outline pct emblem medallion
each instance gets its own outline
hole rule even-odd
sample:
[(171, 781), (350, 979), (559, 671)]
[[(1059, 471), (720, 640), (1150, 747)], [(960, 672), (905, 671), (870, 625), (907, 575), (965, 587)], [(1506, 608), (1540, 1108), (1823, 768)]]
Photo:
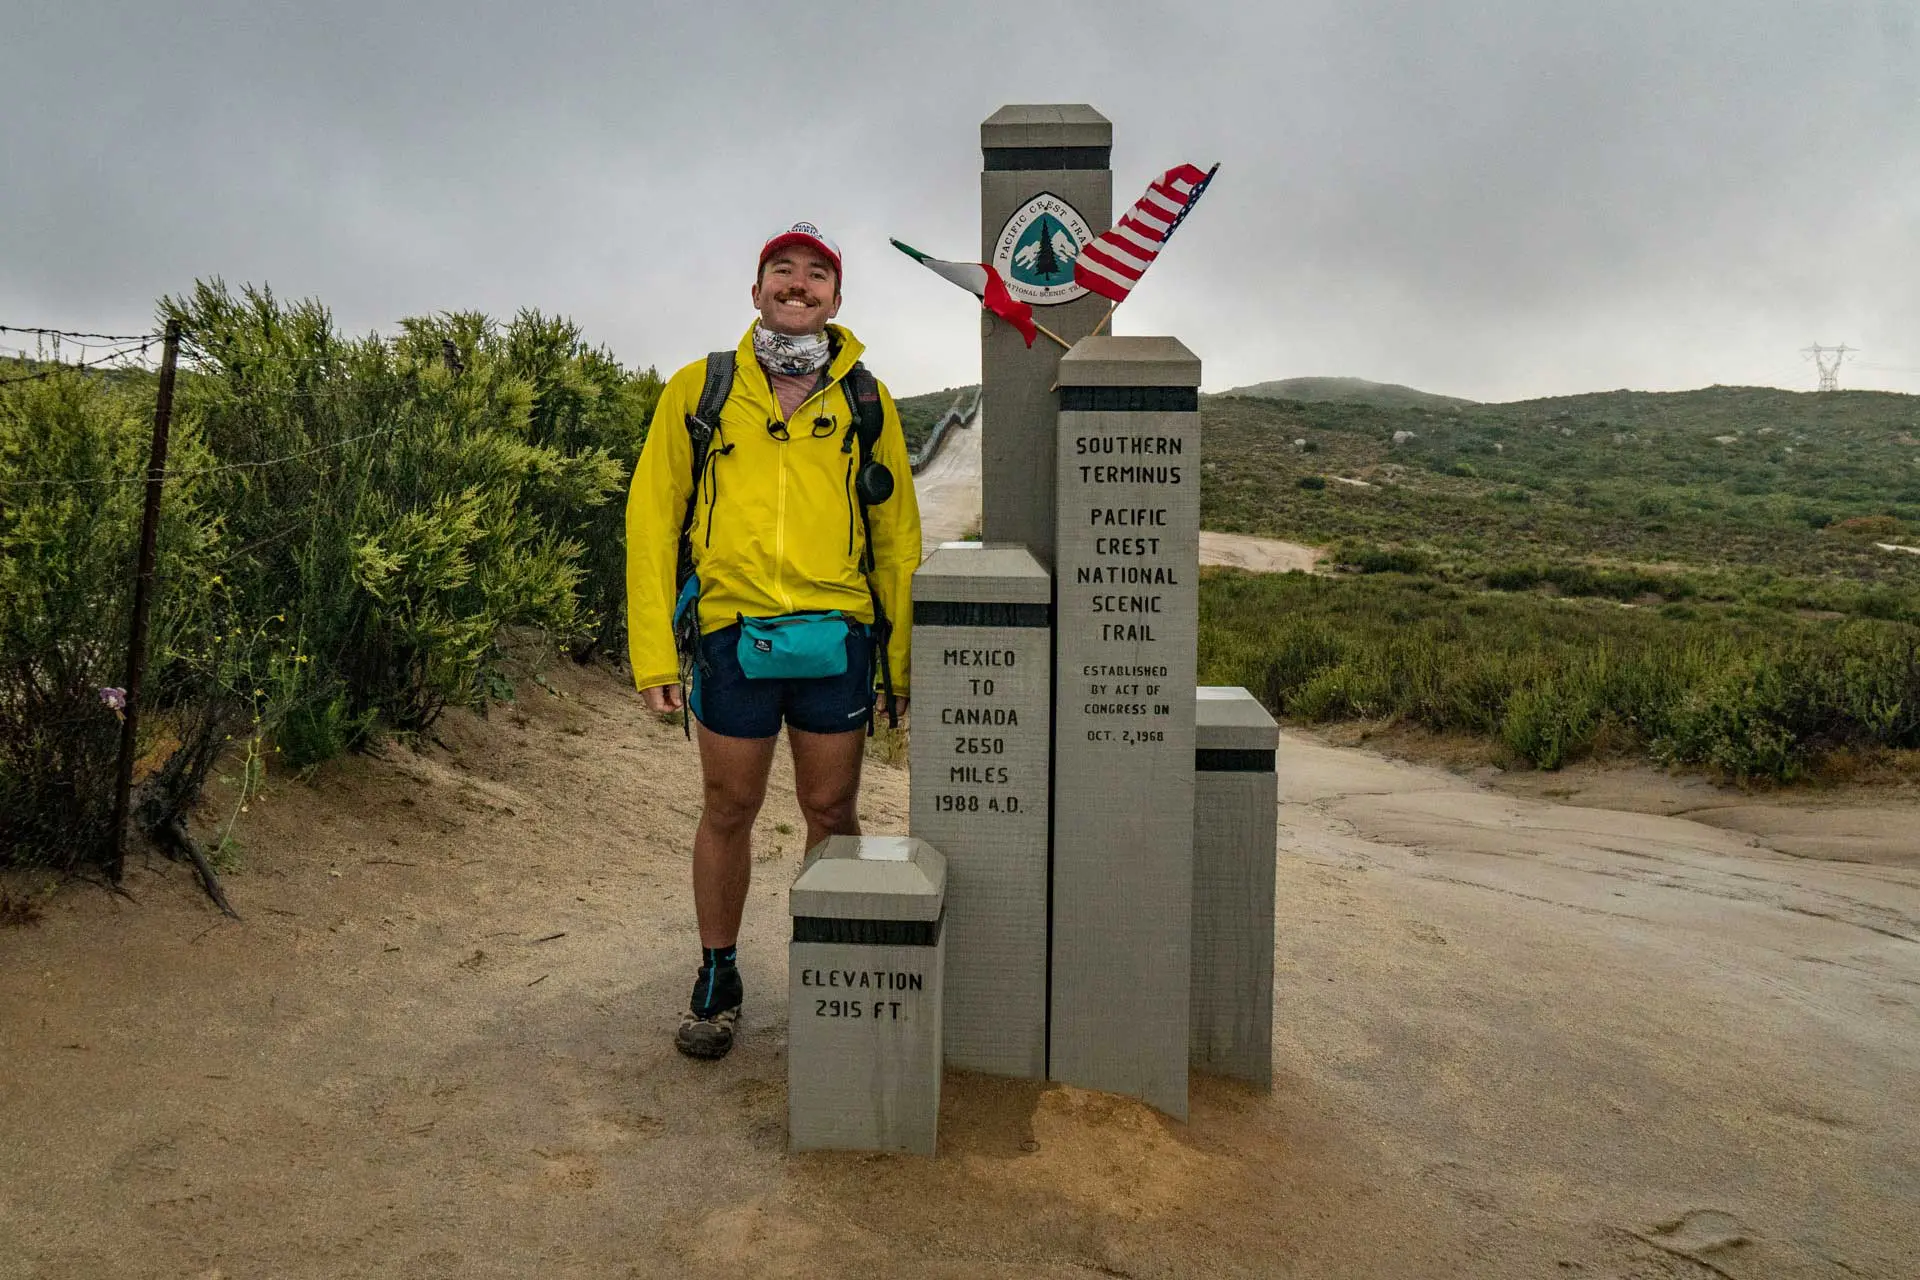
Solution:
[(992, 264), (1014, 298), (1038, 306), (1064, 304), (1086, 295), (1088, 290), (1075, 281), (1074, 264), (1082, 248), (1094, 238), (1088, 224), (1070, 204), (1050, 193), (1042, 192), (1015, 211), (1003, 227), (995, 242)]

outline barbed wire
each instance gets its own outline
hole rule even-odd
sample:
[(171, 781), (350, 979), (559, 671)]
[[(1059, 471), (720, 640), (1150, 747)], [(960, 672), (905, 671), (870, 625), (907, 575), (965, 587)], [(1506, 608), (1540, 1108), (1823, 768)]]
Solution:
[(3, 349), (20, 353), (27, 358), (38, 359), (54, 359), (45, 353), (56, 350), (63, 351), (70, 349), (89, 351), (113, 350), (122, 351), (145, 349), (160, 343), (163, 339), (155, 337), (140, 337), (117, 342), (88, 343), (69, 340), (53, 344), (40, 342), (32, 349), (17, 345), (6, 345)]
[[(134, 355), (144, 356), (157, 339), (150, 339), (136, 348), (123, 348), (112, 352), (108, 355), (91, 361), (65, 362), (47, 362), (51, 367), (29, 374), (0, 378), (0, 386), (12, 385), (51, 378), (60, 374), (99, 369)], [(19, 357), (37, 363), (42, 359), (34, 356)]]
[(150, 349), (150, 344), (110, 347), (106, 344), (96, 345), (73, 343), (65, 343), (54, 349), (45, 348), (31, 349), (15, 346), (0, 346), (0, 359), (12, 359), (36, 364), (59, 365), (70, 368), (75, 367), (76, 361), (62, 358), (68, 346), (84, 352), (109, 351), (115, 356), (140, 355)]
[[(313, 456), (363, 441), (392, 434), (401, 429), (402, 424), (397, 423), (388, 427), (335, 441), (309, 449), (273, 458), (226, 463), (197, 468), (167, 469), (165, 480), (195, 478), (220, 473), (269, 467)], [(45, 486), (72, 488), (102, 485), (130, 485), (147, 483), (148, 476), (144, 473), (133, 476), (78, 479), (46, 478), (0, 479), (0, 486), (9, 487)]]
[[(121, 347), (93, 361), (50, 362), (50, 367), (29, 374), (0, 379), (0, 386), (36, 381), (76, 371), (114, 371), (105, 367), (146, 353), (165, 336), (160, 334), (113, 335), (0, 324), (0, 331), (70, 339), (89, 338), (140, 344)], [(167, 481), (195, 478), (222, 473), (262, 469), (307, 458), (399, 432), (409, 424), (398, 421), (388, 426), (273, 458), (230, 462), (199, 468), (169, 468), (164, 476)], [(182, 386), (188, 401), (244, 406), (256, 397), (297, 400), (352, 393), (356, 388), (342, 381), (329, 381), (312, 388), (255, 387), (239, 390), (223, 385)], [(145, 485), (149, 478), (144, 471), (136, 475), (74, 479), (51, 477), (0, 478), (0, 488), (52, 487), (75, 488), (116, 485)], [(226, 361), (206, 349), (190, 335), (182, 335), (180, 355), (195, 364), (222, 366)], [(14, 358), (31, 362), (44, 362), (44, 357), (20, 348), (0, 348), (18, 353)], [(207, 369), (182, 370), (217, 379), (217, 374)]]
[[(38, 352), (52, 351), (57, 352), (73, 349), (85, 352), (104, 350), (117, 346), (124, 347), (136, 342), (141, 343), (160, 340), (146, 338), (130, 339), (119, 342), (96, 342), (84, 341), (68, 337), (57, 337), (50, 343), (42, 341), (37, 348)], [(24, 348), (10, 348), (14, 350), (24, 350)]]
[[(0, 386), (45, 379), (66, 372), (114, 372), (135, 368), (154, 373), (150, 360), (146, 365), (114, 365), (114, 361), (143, 357), (150, 351), (153, 343), (144, 343), (137, 347), (125, 347), (97, 360), (74, 362), (52, 360), (41, 354), (14, 347), (0, 347), (0, 360), (12, 359), (49, 366), (30, 374), (0, 379)], [(199, 384), (188, 391), (189, 384), (182, 383), (182, 392), (190, 394), (200, 403), (246, 404), (258, 398), (277, 397), (288, 400), (313, 399), (350, 393), (358, 388), (346, 381), (329, 381), (310, 388), (251, 386), (238, 390), (222, 385)], [(216, 358), (183, 350), (180, 371), (211, 379), (218, 379), (222, 362)]]
[(13, 332), (72, 339), (97, 339), (109, 342), (140, 342), (150, 340), (159, 340), (163, 335), (157, 332), (122, 335), (61, 330), (54, 328), (0, 324), (0, 332)]

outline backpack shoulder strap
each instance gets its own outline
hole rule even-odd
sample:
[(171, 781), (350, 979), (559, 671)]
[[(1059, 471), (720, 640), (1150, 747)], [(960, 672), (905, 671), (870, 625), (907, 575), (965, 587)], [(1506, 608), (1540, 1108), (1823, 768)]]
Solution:
[(881, 400), (877, 381), (861, 362), (856, 362), (843, 378), (843, 388), (850, 408), (863, 462), (871, 460), (884, 425), (884, 407)]
[[(860, 568), (867, 579), (874, 615), (870, 638), (889, 724), (897, 727), (889, 651), (892, 626), (873, 583), (874, 558), (871, 517), (867, 501), (859, 497), (859, 511), (865, 537)], [(874, 452), (884, 426), (884, 408), (877, 381), (861, 362), (856, 362), (843, 378), (842, 384), (853, 418), (854, 433), (858, 441), (862, 468), (873, 461)], [(874, 718), (869, 718), (868, 734), (874, 731)]]
[(687, 416), (686, 424), (694, 446), (694, 472), (697, 478), (704, 461), (704, 454), (718, 426), (720, 413), (730, 394), (735, 372), (737, 352), (730, 349), (710, 353), (706, 359), (704, 383), (695, 410)]
[(703, 387), (694, 411), (686, 416), (685, 425), (689, 435), (692, 455), (691, 465), (694, 493), (683, 518), (682, 533), (684, 538), (690, 526), (700, 481), (705, 470), (708, 454), (718, 427), (721, 412), (730, 394), (734, 378), (737, 353), (733, 350), (714, 351), (707, 356)]
[(690, 440), (692, 486), (680, 529), (677, 580), (683, 585), (691, 571), (691, 539), (692, 525), (699, 500), (700, 485), (707, 469), (712, 444), (718, 429), (721, 412), (730, 394), (734, 378), (737, 353), (733, 349), (711, 352), (707, 357), (703, 387), (694, 411), (686, 415), (685, 426)]
[[(693, 580), (692, 549), (693, 523), (700, 499), (700, 485), (706, 474), (723, 407), (730, 395), (736, 369), (737, 351), (731, 349), (712, 352), (706, 358), (703, 386), (695, 409), (684, 418), (691, 448), (691, 488), (680, 527), (676, 560), (676, 582), (678, 593), (671, 624), (682, 664), (683, 699), (691, 667), (700, 661), (698, 643), (700, 632), (698, 589)], [(683, 730), (691, 737), (689, 703), (683, 700)]]

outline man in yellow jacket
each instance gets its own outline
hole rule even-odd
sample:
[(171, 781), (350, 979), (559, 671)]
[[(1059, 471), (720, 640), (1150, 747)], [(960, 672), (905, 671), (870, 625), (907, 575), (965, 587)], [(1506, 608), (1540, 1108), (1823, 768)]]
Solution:
[[(862, 462), (848, 377), (864, 347), (847, 329), (830, 323), (841, 307), (842, 258), (836, 245), (810, 223), (797, 223), (766, 240), (751, 295), (760, 317), (737, 345), (734, 376), (696, 480), (693, 423), (708, 371), (704, 360), (681, 368), (665, 386), (633, 479), (626, 515), (630, 653), (635, 681), (651, 711), (682, 710), (681, 654), (676, 646), (676, 616), (689, 643), (691, 712), (697, 721), (705, 800), (694, 840), (693, 880), (703, 960), (675, 1044), (693, 1057), (718, 1058), (730, 1049), (743, 995), (734, 953), (750, 876), (750, 829), (762, 805), (780, 723), (786, 722), (809, 849), (830, 834), (858, 834), (857, 797), (866, 728), (886, 697), (876, 693), (876, 600), (883, 619), (895, 714), (905, 713), (910, 676), (911, 576), (920, 558), (920, 523), (901, 425), (890, 395), (877, 388), (885, 419), (870, 458), (892, 474), (893, 493), (862, 508), (855, 484)], [(676, 572), (684, 523), (693, 573), (683, 591)]]

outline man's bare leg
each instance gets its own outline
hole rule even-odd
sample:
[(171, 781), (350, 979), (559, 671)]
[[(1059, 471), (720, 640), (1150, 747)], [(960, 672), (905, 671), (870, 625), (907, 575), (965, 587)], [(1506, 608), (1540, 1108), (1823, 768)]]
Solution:
[(831, 834), (859, 834), (857, 800), (865, 742), (864, 731), (817, 734), (789, 727), (788, 734), (794, 762), (797, 798), (807, 825), (807, 850)]
[(777, 738), (736, 738), (718, 734), (699, 724), (697, 734), (703, 775), (704, 803), (694, 842), (693, 875), (696, 914), (703, 948), (731, 947), (737, 943), (751, 872), (750, 830), (762, 806)]

